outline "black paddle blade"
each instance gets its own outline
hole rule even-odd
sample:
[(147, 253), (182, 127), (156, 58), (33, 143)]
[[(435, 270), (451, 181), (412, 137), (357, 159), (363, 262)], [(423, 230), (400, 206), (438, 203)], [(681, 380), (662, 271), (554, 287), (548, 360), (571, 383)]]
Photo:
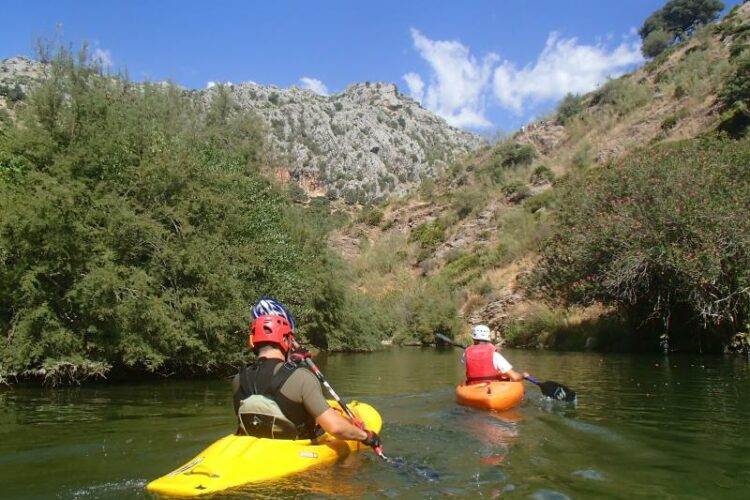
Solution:
[(560, 401), (573, 402), (576, 400), (576, 392), (563, 385), (552, 381), (546, 381), (538, 384), (542, 393), (546, 396)]

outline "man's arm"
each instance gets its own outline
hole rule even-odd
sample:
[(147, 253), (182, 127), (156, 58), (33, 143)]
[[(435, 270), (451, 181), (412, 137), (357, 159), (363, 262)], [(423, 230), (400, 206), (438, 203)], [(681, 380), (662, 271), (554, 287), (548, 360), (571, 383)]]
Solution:
[(512, 381), (520, 381), (529, 376), (527, 372), (520, 373), (514, 370), (513, 369), (511, 364), (499, 353), (495, 352), (493, 356), (493, 363), (497, 371), (509, 378)]
[(368, 438), (368, 433), (364, 430), (360, 429), (343, 416), (334, 408), (330, 408), (316, 418), (316, 423), (322, 427), (325, 431), (338, 439), (363, 441)]

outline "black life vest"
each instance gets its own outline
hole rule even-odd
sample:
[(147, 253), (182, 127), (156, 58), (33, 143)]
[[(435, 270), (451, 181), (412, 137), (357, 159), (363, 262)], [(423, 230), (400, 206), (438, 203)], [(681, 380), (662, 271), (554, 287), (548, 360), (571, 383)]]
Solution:
[[(253, 395), (262, 395), (274, 401), (279, 407), (286, 418), (293, 425), (287, 425), (283, 422), (261, 414), (242, 414), (238, 415), (247, 433), (254, 436), (281, 439), (313, 439), (316, 435), (316, 426), (315, 419), (309, 415), (302, 403), (297, 403), (281, 394), (281, 389), (292, 374), (299, 367), (291, 363), (285, 363), (281, 360), (261, 358), (257, 362), (249, 364), (241, 369), (239, 375), (240, 389), (234, 396), (234, 405), (236, 413), (243, 400)], [(279, 363), (283, 364), (274, 375), (274, 370)]]

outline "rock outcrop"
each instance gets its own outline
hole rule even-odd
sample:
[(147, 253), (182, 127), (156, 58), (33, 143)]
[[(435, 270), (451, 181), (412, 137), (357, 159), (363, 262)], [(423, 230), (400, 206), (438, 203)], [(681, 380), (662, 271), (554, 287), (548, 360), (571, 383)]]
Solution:
[[(260, 116), (267, 126), (267, 139), (277, 162), (287, 167), (291, 178), (312, 196), (326, 196), (331, 199), (342, 198), (348, 203), (363, 202), (383, 197), (391, 193), (404, 194), (426, 177), (433, 177), (458, 157), (479, 147), (483, 142), (478, 136), (450, 126), (441, 118), (423, 108), (415, 101), (400, 93), (395, 84), (369, 83), (352, 84), (344, 92), (330, 96), (318, 95), (309, 90), (295, 88), (285, 89), (248, 83), (224, 87), (243, 110), (249, 110)], [(198, 91), (208, 101), (217, 88)]]
[[(310, 196), (325, 196), (331, 199), (342, 199), (350, 204), (367, 202), (393, 194), (406, 194), (424, 178), (433, 177), (459, 157), (481, 146), (484, 141), (474, 134), (449, 126), (445, 121), (400, 92), (394, 83), (355, 83), (339, 94), (321, 96), (309, 90), (294, 87), (287, 89), (250, 83), (216, 86), (206, 89), (184, 91), (200, 102), (207, 105), (220, 88), (228, 92), (241, 110), (253, 112), (265, 125), (266, 139), (276, 165), (281, 167), (278, 178), (295, 182)], [(14, 102), (24, 99), (35, 82), (42, 78), (44, 67), (42, 63), (23, 57), (0, 60), (0, 108), (12, 106)]]

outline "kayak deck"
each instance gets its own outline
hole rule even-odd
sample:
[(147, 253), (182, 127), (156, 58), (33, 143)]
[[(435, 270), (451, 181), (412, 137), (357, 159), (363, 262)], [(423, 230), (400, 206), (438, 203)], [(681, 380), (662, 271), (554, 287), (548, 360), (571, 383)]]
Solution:
[(509, 409), (519, 405), (522, 401), (524, 396), (524, 387), (521, 382), (499, 381), (494, 381), (471, 385), (458, 385), (456, 388), (456, 399), (459, 404), (483, 409), (501, 411)]
[[(250, 483), (272, 480), (319, 465), (333, 462), (366, 446), (356, 441), (339, 440), (328, 434), (323, 434), (313, 442), (309, 440), (277, 440), (247, 436), (229, 435), (218, 440), (185, 464), (171, 472), (153, 481), (146, 486), (149, 491), (166, 495), (181, 497), (203, 495)], [(381, 417), (375, 409), (364, 403), (353, 401), (347, 405), (364, 422), (367, 429), (379, 432), (382, 425)]]

